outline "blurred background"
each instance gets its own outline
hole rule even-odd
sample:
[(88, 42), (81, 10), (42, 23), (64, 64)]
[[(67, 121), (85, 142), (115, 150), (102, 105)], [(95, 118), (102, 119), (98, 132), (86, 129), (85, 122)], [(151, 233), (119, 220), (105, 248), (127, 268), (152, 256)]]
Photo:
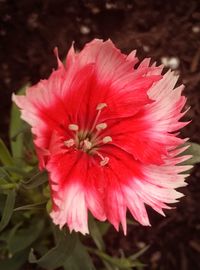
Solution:
[[(189, 137), (191, 141), (200, 143), (200, 0), (170, 0), (166, 1), (158, 0), (114, 1), (42, 0), (0, 0), (0, 137), (7, 141), (11, 101), (11, 93), (29, 82), (33, 84), (42, 78), (47, 78), (56, 65), (56, 61), (52, 51), (56, 45), (59, 49), (60, 56), (63, 60), (73, 40), (77, 49), (81, 49), (85, 43), (94, 38), (111, 39), (123, 52), (127, 53), (137, 48), (139, 58), (149, 57), (180, 74), (180, 79), (179, 83), (183, 82), (186, 86), (184, 94), (188, 97), (188, 104), (191, 108), (187, 115), (186, 120), (192, 119), (192, 123), (182, 131), (182, 136)], [(127, 255), (131, 254), (146, 245), (150, 245), (149, 249), (141, 258), (143, 262), (147, 264), (147, 269), (171, 270), (175, 269), (186, 270), (200, 270), (200, 172), (197, 164), (188, 180), (189, 186), (181, 189), (185, 196), (173, 211), (166, 211), (166, 219), (148, 209), (152, 226), (151, 228), (143, 227), (135, 223), (129, 225), (127, 237), (111, 228), (105, 239), (108, 253), (112, 255), (118, 255), (123, 252)]]

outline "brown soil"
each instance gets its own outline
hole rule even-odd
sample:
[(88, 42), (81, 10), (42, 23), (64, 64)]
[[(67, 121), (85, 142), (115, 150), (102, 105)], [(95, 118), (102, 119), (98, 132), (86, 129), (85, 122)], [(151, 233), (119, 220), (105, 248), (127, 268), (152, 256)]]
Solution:
[[(129, 52), (134, 48), (138, 49), (139, 58), (149, 56), (160, 63), (162, 57), (177, 57), (180, 61), (177, 71), (180, 75), (181, 79), (186, 85), (185, 94), (188, 98), (188, 104), (192, 107), (187, 115), (187, 119), (193, 119), (192, 123), (182, 131), (183, 136), (190, 137), (192, 141), (200, 143), (200, 89), (200, 1), (190, 0), (172, 0), (164, 1), (160, 0), (114, 1), (110, 2), (102, 1), (73, 1), (59, 0), (55, 1), (47, 0), (21, 0), (17, 1), (0, 0), (0, 101), (1, 120), (0, 125), (0, 136), (7, 141), (7, 131), (9, 119), (9, 112), (11, 103), (10, 98), (12, 92), (18, 89), (28, 82), (35, 83), (41, 78), (47, 78), (56, 63), (52, 51), (55, 46), (59, 47), (61, 58), (65, 55), (73, 39), (78, 49), (95, 37), (104, 39), (111, 38), (115, 44), (125, 52)], [(174, 210), (169, 211), (166, 218), (161, 217), (149, 209), (149, 213), (151, 217), (152, 227), (148, 228), (136, 225), (129, 225), (127, 238), (111, 229), (108, 237), (106, 237), (107, 248), (110, 254), (119, 254), (122, 248), (126, 254), (131, 254), (144, 244), (151, 244), (151, 248), (142, 256), (143, 262), (148, 264), (147, 269), (175, 270), (192, 270), (200, 269), (200, 217), (199, 213), (200, 191), (199, 179), (200, 173), (197, 165), (188, 179), (189, 186), (183, 189), (185, 196)]]

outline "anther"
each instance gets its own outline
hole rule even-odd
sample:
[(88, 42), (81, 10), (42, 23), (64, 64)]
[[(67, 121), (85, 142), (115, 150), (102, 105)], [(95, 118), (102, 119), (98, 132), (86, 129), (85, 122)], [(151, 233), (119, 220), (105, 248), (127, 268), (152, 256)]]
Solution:
[(102, 139), (103, 143), (107, 144), (106, 143), (112, 142), (112, 138), (110, 136), (106, 136)]
[(79, 129), (79, 126), (75, 124), (69, 124), (68, 126), (69, 130), (76, 131), (80, 130)]
[(92, 143), (87, 139), (85, 139), (84, 142), (84, 147), (86, 150), (90, 150), (92, 147)]
[[(94, 132), (92, 131), (99, 125), (96, 126), (97, 123), (99, 119), (101, 112), (102, 109), (108, 106), (107, 105), (106, 103), (99, 103), (96, 108), (97, 112), (98, 111), (93, 123), (92, 127), (90, 131), (90, 132)], [(106, 126), (107, 128), (107, 125)]]
[(108, 156), (107, 158), (106, 156), (100, 163), (101, 166), (106, 166), (104, 165), (108, 164), (109, 160)]
[(105, 123), (101, 123), (97, 125), (96, 126), (96, 130), (99, 131), (100, 131), (107, 128), (107, 124)]
[(101, 153), (100, 154), (97, 150), (96, 153), (101, 159), (100, 164), (101, 166), (105, 166), (109, 161), (109, 157), (104, 157)]
[(64, 140), (64, 145), (68, 147), (72, 147), (75, 143), (74, 139), (70, 139), (65, 141)]
[(106, 107), (107, 107), (107, 104), (105, 103), (99, 103), (96, 108), (96, 110), (101, 110)]

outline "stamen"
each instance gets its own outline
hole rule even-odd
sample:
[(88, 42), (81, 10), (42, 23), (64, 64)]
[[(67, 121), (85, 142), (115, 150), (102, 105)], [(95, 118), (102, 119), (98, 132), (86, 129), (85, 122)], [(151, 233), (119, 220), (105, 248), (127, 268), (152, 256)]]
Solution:
[(97, 125), (96, 126), (97, 131), (100, 131), (105, 129), (106, 127), (107, 129), (107, 124), (105, 123), (101, 123)]
[(79, 126), (75, 124), (69, 124), (68, 126), (69, 130), (76, 131), (80, 130), (79, 129)]
[(103, 157), (103, 155), (97, 151), (96, 150), (96, 154), (103, 160), (100, 161), (100, 165), (103, 166), (105, 166), (109, 161), (109, 157)]
[(90, 132), (94, 132), (92, 131), (94, 130), (99, 118), (100, 114), (101, 114), (101, 110), (106, 107), (107, 107), (107, 104), (105, 103), (99, 103), (96, 108), (97, 112), (98, 111), (93, 124), (91, 129)]
[(102, 139), (103, 143), (107, 143), (112, 142), (112, 138), (110, 136), (106, 136)]
[(70, 139), (66, 141), (64, 141), (64, 145), (68, 147), (72, 147), (75, 143), (74, 139)]
[(107, 158), (106, 156), (100, 163), (101, 166), (106, 166), (104, 165), (108, 164), (109, 160), (108, 156)]
[(96, 110), (101, 110), (105, 107), (107, 107), (107, 104), (105, 103), (99, 103), (96, 108)]
[(90, 150), (92, 148), (92, 144), (89, 140), (88, 138), (84, 140), (84, 147), (86, 150)]

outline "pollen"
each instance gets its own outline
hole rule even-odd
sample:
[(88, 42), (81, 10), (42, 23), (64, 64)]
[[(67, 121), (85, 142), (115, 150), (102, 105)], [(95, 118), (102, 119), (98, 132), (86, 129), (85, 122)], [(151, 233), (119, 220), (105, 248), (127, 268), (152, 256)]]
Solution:
[(102, 141), (104, 142), (102, 143), (106, 143), (104, 144), (111, 142), (112, 142), (112, 138), (109, 136), (105, 136)]
[(83, 143), (84, 143), (84, 146), (85, 150), (90, 150), (92, 147), (92, 143), (88, 140), (90, 139), (85, 139)]
[(105, 103), (99, 103), (96, 108), (96, 110), (101, 110), (106, 107), (107, 107), (107, 104)]
[(76, 131), (80, 130), (79, 129), (79, 126), (75, 124), (69, 124), (68, 126), (69, 130)]
[(103, 130), (107, 128), (107, 124), (105, 123), (101, 123), (97, 125), (96, 126), (96, 130), (99, 131)]
[(76, 144), (75, 143), (74, 139), (70, 139), (65, 141), (64, 140), (64, 145), (68, 147), (71, 147)]
[(107, 107), (107, 103), (99, 103), (96, 108), (97, 112), (92, 124), (91, 127), (85, 128), (73, 123), (69, 124), (68, 126), (69, 130), (74, 131), (74, 133), (71, 138), (65, 141), (64, 140), (64, 145), (68, 147), (69, 148), (74, 147), (70, 150), (75, 151), (82, 151), (91, 156), (97, 155), (100, 158), (99, 163), (100, 166), (105, 166), (109, 161), (109, 157), (104, 157), (101, 153), (101, 147), (103, 147), (103, 144), (111, 143), (112, 141), (112, 137), (110, 136), (106, 136), (101, 134), (103, 130), (107, 129), (108, 126), (107, 123), (99, 121), (100, 116), (103, 109), (103, 108)]
[(100, 161), (100, 165), (102, 166), (106, 166), (104, 165), (108, 164), (109, 160), (109, 157), (106, 157)]

